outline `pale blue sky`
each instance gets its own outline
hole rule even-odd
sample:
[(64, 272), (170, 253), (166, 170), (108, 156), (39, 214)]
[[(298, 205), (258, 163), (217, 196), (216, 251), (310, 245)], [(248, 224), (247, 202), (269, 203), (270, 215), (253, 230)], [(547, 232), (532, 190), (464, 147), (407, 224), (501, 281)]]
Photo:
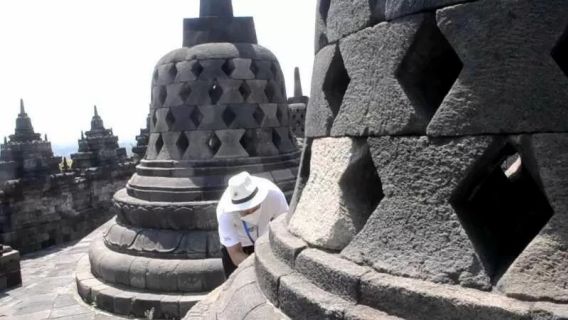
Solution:
[[(150, 100), (150, 83), (154, 64), (166, 53), (182, 45), (182, 18), (198, 16), (199, 0), (1, 0), (0, 8), (0, 138), (13, 133), (20, 97), (24, 98), (27, 111), (37, 132), (47, 133), (52, 143), (61, 145), (76, 143), (81, 131), (89, 128), (93, 105), (97, 105), (107, 127), (112, 127), (121, 140), (133, 140), (145, 122)], [(305, 94), (309, 94), (314, 50), (313, 39), (316, 0), (233, 0), (234, 10), (236, 16), (254, 16), (259, 43), (273, 51), (279, 59), (286, 77), (288, 94), (293, 94), (293, 70), (296, 65), (300, 67)]]

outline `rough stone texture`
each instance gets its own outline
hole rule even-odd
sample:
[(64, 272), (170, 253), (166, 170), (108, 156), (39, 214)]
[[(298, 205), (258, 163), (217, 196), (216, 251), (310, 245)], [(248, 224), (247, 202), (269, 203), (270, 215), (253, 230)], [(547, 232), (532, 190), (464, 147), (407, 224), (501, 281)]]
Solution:
[(129, 166), (112, 172), (106, 172), (91, 176), (84, 176), (74, 173), (64, 173), (45, 178), (41, 183), (37, 182), (30, 184), (25, 181), (15, 181), (0, 194), (0, 241), (18, 249), (23, 253), (27, 253), (51, 246), (79, 239), (98, 227), (113, 215), (111, 199), (114, 192), (124, 185), (132, 171), (133, 167)]
[(328, 41), (331, 42), (336, 42), (340, 39), (365, 27), (371, 23), (371, 10), (369, 5), (370, 1), (368, 0), (357, 0), (335, 1), (331, 0), (327, 14), (326, 24)]
[[(291, 219), (289, 228), (291, 232), (299, 236), (312, 245), (326, 249), (339, 250), (344, 248), (365, 223), (368, 216), (381, 198), (380, 181), (376, 180), (376, 175), (369, 175), (369, 167), (373, 167), (368, 148), (364, 140), (360, 140), (348, 138), (335, 139), (331, 138), (315, 139), (311, 147), (311, 163), (310, 176), (294, 213)], [(360, 187), (354, 187), (351, 182), (358, 182)], [(328, 201), (321, 203), (322, 197)]]
[(433, 14), (420, 14), (371, 27), (350, 36), (341, 41), (340, 46), (341, 52), (350, 81), (331, 131), (333, 136), (360, 136), (423, 134), (430, 119), (441, 102), (443, 97), (459, 73), (459, 61), (437, 28)]
[[(338, 47), (336, 44), (327, 46), (317, 53), (314, 63), (311, 90), (311, 96), (306, 114), (306, 137), (324, 137), (329, 135), (335, 116), (331, 104), (331, 99), (325, 95), (324, 86), (329, 73), (332, 73), (332, 61), (341, 59)], [(334, 102), (336, 108), (338, 109), (337, 102)]]
[(463, 62), (463, 69), (457, 81), (435, 115), (428, 127), (428, 134), (438, 136), (492, 133), (560, 132), (567, 131), (568, 110), (565, 106), (568, 101), (568, 78), (558, 64), (565, 61), (565, 54), (559, 51), (556, 62), (551, 53), (559, 43), (568, 24), (565, 18), (568, 14), (568, 8), (563, 0), (543, 1), (518, 0), (500, 1), (484, 0), (448, 8), (438, 11), (437, 18), (440, 28)]
[(301, 252), (297, 258), (295, 264), (295, 268), (312, 282), (326, 291), (339, 296), (348, 301), (357, 302), (359, 293), (359, 282), (361, 278), (369, 269), (354, 264), (334, 255), (325, 253), (319, 250), (308, 249)]
[(136, 155), (138, 160), (142, 159), (145, 156), (149, 139), (150, 127), (151, 119), (150, 114), (149, 114), (146, 121), (146, 127), (140, 130), (140, 134), (136, 136), (137, 145), (132, 148), (132, 152)]
[(568, 230), (568, 134), (538, 134), (521, 138), (525, 159), (533, 159), (529, 165), (539, 177), (539, 183), (543, 188), (555, 213), (548, 223), (511, 266), (501, 279), (498, 285), (499, 289), (510, 296), (526, 300), (543, 300), (568, 303), (568, 276), (564, 270), (568, 270), (568, 248), (566, 247)]
[(430, 140), (424, 137), (418, 138), (403, 138), (385, 137), (383, 138), (369, 138), (369, 144), (375, 165), (383, 184), (384, 198), (368, 220), (364, 228), (342, 252), (344, 256), (357, 262), (367, 264), (377, 270), (399, 275), (431, 280), (437, 282), (459, 284), (489, 290), (489, 279), (449, 200), (462, 178), (491, 145), (492, 141), (490, 137), (465, 138), (454, 140)]
[[(292, 319), (502, 319), (547, 320), (568, 318), (567, 279), (567, 169), (566, 109), (566, 86), (568, 42), (566, 6), (562, 1), (501, 0), (371, 1), (367, 2), (320, 0), (317, 8), (316, 31), (316, 60), (306, 126), (307, 139), (290, 216), (272, 222), (267, 240), (261, 239), (256, 252), (254, 273), (246, 278), (257, 282), (266, 299)], [(192, 320), (216, 318), (212, 302), (197, 305)], [(355, 213), (364, 213), (359, 230), (349, 218)], [(354, 203), (374, 210), (370, 216), (363, 210), (350, 211)], [(242, 285), (229, 280), (223, 289), (229, 291)], [(226, 299), (223, 290), (215, 295), (216, 302)], [(237, 298), (227, 307), (246, 305)], [(366, 4), (371, 16), (363, 14)]]
[(8, 246), (0, 245), (0, 291), (12, 288), (17, 286), (21, 284), (22, 282), (20, 267), (20, 255), (18, 251), (14, 250)]

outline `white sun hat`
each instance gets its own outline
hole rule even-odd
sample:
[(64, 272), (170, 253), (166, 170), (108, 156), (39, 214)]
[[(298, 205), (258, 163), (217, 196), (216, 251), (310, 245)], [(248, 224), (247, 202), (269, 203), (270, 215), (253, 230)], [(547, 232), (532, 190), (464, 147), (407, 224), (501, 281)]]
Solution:
[(263, 180), (260, 178), (252, 176), (247, 172), (242, 172), (229, 179), (228, 186), (221, 198), (220, 203), (226, 212), (238, 212), (250, 209), (255, 207), (262, 203), (265, 200), (269, 190)]

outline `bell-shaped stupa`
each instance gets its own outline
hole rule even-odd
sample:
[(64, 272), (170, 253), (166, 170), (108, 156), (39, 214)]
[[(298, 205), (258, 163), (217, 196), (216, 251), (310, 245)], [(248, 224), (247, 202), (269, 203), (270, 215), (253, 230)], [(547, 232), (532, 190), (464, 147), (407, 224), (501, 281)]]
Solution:
[(504, 0), (372, 1), (318, 0), (317, 49), (306, 127), (306, 150), (303, 154), (293, 213), (271, 223), (269, 234), (256, 241), (255, 256), (243, 262), (223, 287), (194, 307), (187, 320), (299, 319), (376, 319), (439, 320), (568, 319), (568, 7), (565, 1)]
[(98, 307), (114, 313), (142, 317), (151, 312), (154, 318), (181, 317), (198, 300), (225, 280), (221, 261), (215, 208), (228, 180), (232, 175), (243, 171), (272, 180), (289, 196), (293, 192), (300, 155), (290, 130), (283, 74), (276, 58), (269, 50), (257, 45), (253, 19), (249, 17), (233, 17), (231, 1), (202, 0), (201, 17), (184, 21), (184, 47), (173, 51), (160, 60), (155, 69), (152, 85), (150, 136), (146, 154), (125, 189), (115, 193), (114, 201), (117, 217), (102, 239), (95, 241), (87, 260), (82, 262), (76, 278), (80, 295), (88, 302), (95, 301)]

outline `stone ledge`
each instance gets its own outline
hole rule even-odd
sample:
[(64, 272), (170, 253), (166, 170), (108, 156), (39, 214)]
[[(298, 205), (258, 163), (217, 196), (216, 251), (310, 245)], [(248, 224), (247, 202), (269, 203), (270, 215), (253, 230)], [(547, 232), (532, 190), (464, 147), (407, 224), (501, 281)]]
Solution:
[(192, 306), (205, 297), (206, 293), (184, 294), (177, 295), (130, 289), (105, 283), (97, 279), (90, 274), (90, 263), (88, 257), (83, 257), (78, 264), (76, 279), (77, 288), (80, 296), (85, 302), (105, 311), (121, 315), (140, 317), (146, 318), (151, 309), (154, 309), (154, 319), (169, 318), (182, 318)]
[(278, 218), (270, 224), (269, 231), (270, 246), (274, 252), (274, 254), (290, 267), (294, 267), (294, 265), (296, 258), (303, 250), (307, 248), (307, 245), (304, 241), (288, 232), (286, 224), (286, 217), (283, 216)]
[(92, 273), (106, 282), (138, 289), (159, 292), (173, 292), (188, 293), (209, 291), (222, 284), (225, 278), (221, 261), (220, 259), (181, 260), (177, 259), (158, 259), (127, 255), (115, 252), (105, 246), (101, 238), (92, 244), (89, 255)]
[(255, 268), (257, 281), (262, 291), (271, 303), (278, 307), (279, 303), (278, 298), (278, 291), (281, 277), (291, 274), (293, 271), (288, 265), (276, 258), (271, 248), (268, 238), (264, 236), (257, 241), (255, 245)]

